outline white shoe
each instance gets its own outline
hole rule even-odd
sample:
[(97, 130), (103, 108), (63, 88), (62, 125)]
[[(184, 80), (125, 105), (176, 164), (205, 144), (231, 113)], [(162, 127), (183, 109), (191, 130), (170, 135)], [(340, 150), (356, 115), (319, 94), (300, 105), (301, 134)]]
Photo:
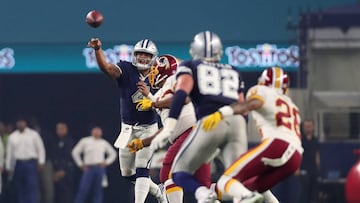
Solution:
[(213, 191), (209, 191), (209, 193), (205, 196), (204, 196), (196, 201), (199, 203), (215, 203), (220, 202), (217, 199), (217, 194)]
[(210, 193), (206, 196), (200, 199), (198, 199), (198, 203), (214, 203), (218, 202), (216, 193), (212, 192)]
[[(210, 190), (214, 191), (217, 195), (216, 190), (216, 183), (212, 183), (210, 186)], [(215, 203), (221, 203), (221, 201), (217, 200), (215, 200)]]
[(243, 197), (242, 198), (240, 201), (242, 203), (263, 203), (263, 199), (264, 199), (262, 195), (257, 192), (252, 192), (251, 194)]
[(158, 186), (161, 193), (160, 195), (156, 197), (158, 202), (159, 203), (168, 203), (166, 195), (166, 192), (163, 184), (159, 184)]

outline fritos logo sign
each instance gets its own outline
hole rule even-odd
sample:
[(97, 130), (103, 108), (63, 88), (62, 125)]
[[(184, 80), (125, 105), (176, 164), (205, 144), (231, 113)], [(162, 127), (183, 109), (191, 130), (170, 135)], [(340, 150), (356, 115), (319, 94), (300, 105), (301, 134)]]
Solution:
[(287, 48), (279, 48), (275, 45), (269, 44), (262, 44), (256, 46), (256, 48), (245, 49), (238, 46), (227, 47), (225, 52), (228, 57), (228, 62), (232, 65), (238, 67), (267, 67), (271, 66), (292, 67), (299, 67), (299, 50), (298, 46), (291, 46)]
[(15, 65), (14, 50), (10, 48), (4, 48), (0, 50), (0, 69), (12, 69), (14, 66)]
[[(104, 54), (106, 59), (108, 63), (112, 63), (115, 64), (121, 60), (127, 61), (131, 61), (131, 57), (133, 49), (133, 47), (134, 46), (122, 44), (124, 45), (117, 45), (112, 49), (108, 49), (104, 50)], [(96, 61), (95, 52), (92, 48), (86, 48), (83, 50), (83, 54), (86, 60), (86, 66), (89, 68), (97, 68), (98, 66)]]

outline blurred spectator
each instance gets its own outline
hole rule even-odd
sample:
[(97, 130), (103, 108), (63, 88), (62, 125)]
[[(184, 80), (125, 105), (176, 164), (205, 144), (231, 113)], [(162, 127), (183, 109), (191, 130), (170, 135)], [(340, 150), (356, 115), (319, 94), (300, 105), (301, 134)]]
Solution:
[[(1, 180), (2, 178), (2, 185), (0, 198), (0, 202), (5, 202), (7, 203), (14, 202), (14, 193), (12, 189), (11, 181), (9, 180), (8, 175), (5, 171), (5, 163), (3, 166), (2, 175)], [(6, 154), (6, 148), (8, 139), (10, 134), (13, 130), (13, 128), (11, 124), (6, 124), (5, 122), (1, 121), (0, 122), (0, 136), (3, 146), (4, 152), (3, 157), (5, 160)]]
[[(39, 174), (40, 188), (39, 192), (40, 202), (43, 203), (53, 203), (54, 201), (54, 187), (52, 178), (53, 174), (53, 168), (49, 156), (46, 156), (45, 163), (41, 174)], [(45, 147), (46, 154), (48, 154), (49, 150), (49, 140), (50, 134), (45, 130), (41, 126), (37, 119), (35, 117), (31, 117), (29, 120), (29, 127), (30, 127), (39, 133), (44, 143)]]
[(320, 162), (319, 143), (317, 138), (314, 133), (315, 129), (314, 121), (311, 119), (305, 119), (302, 124), (302, 143), (304, 150), (301, 168), (300, 174), (301, 174), (300, 178), (301, 182), (301, 188), (300, 203), (310, 203), (317, 202), (318, 192), (318, 178), (319, 176)]
[(54, 199), (56, 203), (69, 203), (73, 202), (73, 185), (74, 183), (73, 178), (74, 164), (72, 158), (71, 153), (73, 146), (73, 139), (68, 134), (68, 128), (67, 124), (63, 122), (56, 123), (56, 136), (52, 137), (49, 142), (48, 150), (49, 158), (52, 164), (53, 168), (53, 174), (52, 179), (54, 184), (55, 192)]
[(3, 174), (2, 176), (4, 169), (4, 162), (5, 154), (4, 149), (5, 147), (2, 140), (5, 135), (5, 129), (6, 131), (5, 125), (1, 120), (0, 123), (0, 155), (0, 202), (2, 202), (3, 190), (3, 184), (4, 186), (3, 179)]
[[(13, 129), (11, 124), (7, 124), (2, 121), (0, 121), (0, 137), (4, 147), (5, 150), (6, 148), (6, 147), (10, 133), (14, 130)], [(4, 152), (4, 159), (6, 154), (6, 149)]]
[(1, 201), (2, 191), (3, 183), (2, 178), (2, 174), (4, 170), (4, 146), (2, 141), (0, 138), (0, 203)]
[(76, 162), (77, 166), (81, 168), (83, 172), (80, 182), (77, 194), (74, 203), (85, 203), (88, 197), (87, 197), (90, 192), (92, 192), (91, 195), (92, 203), (102, 203), (103, 199), (103, 192), (102, 187), (107, 187), (106, 167), (115, 161), (117, 154), (115, 150), (106, 140), (102, 138), (103, 133), (101, 127), (93, 127), (91, 130), (91, 135), (87, 137), (81, 139), (75, 146), (72, 151), (72, 156)]
[(295, 172), (295, 173), (284, 180), (275, 186), (272, 190), (273, 193), (281, 203), (299, 203), (300, 195), (300, 180), (299, 176), (300, 172), (300, 169)]
[(45, 160), (45, 150), (43, 142), (39, 134), (34, 130), (27, 127), (27, 122), (24, 118), (19, 118), (16, 122), (16, 126), (17, 130), (10, 134), (7, 145), (6, 154), (6, 169), (12, 176), (17, 196), (18, 202), (21, 203), (39, 203), (38, 190), (39, 185), (38, 180), (38, 170), (42, 170), (44, 166)]

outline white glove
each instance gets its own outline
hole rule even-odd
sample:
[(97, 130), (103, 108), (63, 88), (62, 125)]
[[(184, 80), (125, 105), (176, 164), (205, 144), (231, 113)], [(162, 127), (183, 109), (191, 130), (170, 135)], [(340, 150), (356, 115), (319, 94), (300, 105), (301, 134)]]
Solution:
[(177, 121), (177, 120), (172, 118), (168, 118), (164, 127), (160, 133), (153, 139), (150, 145), (150, 149), (154, 151), (158, 150), (164, 147), (165, 147), (168, 142), (168, 138), (173, 134)]
[(150, 145), (150, 149), (154, 151), (156, 151), (164, 147), (165, 147), (168, 142), (168, 137), (170, 137), (172, 133), (172, 131), (167, 130), (163, 129), (152, 141)]

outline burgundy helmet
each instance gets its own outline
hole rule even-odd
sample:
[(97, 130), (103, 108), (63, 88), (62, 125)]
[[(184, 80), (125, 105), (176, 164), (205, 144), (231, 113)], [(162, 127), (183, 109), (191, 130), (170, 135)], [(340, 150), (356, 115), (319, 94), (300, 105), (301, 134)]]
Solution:
[(275, 88), (282, 91), (280, 92), (284, 94), (285, 94), (289, 85), (289, 79), (288, 75), (282, 68), (278, 67), (270, 67), (263, 71), (258, 81), (260, 85), (263, 85)]
[(159, 84), (175, 73), (177, 68), (179, 64), (179, 60), (175, 57), (171, 55), (167, 54), (163, 54), (165, 55), (160, 55), (155, 61), (150, 70), (149, 77), (149, 81), (153, 89), (160, 89)]

